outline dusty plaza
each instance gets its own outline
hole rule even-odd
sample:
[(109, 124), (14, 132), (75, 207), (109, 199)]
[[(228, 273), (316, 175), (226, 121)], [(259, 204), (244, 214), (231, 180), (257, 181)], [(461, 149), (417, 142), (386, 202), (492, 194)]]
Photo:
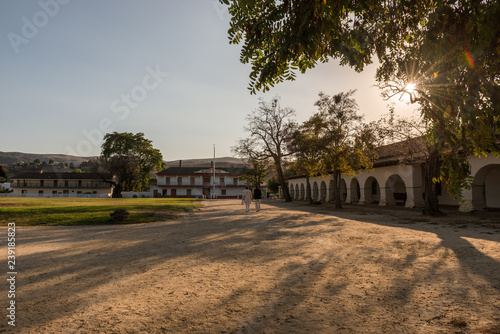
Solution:
[[(490, 334), (500, 333), (500, 212), (458, 214), (453, 211), (445, 217), (425, 217), (418, 210), (351, 205), (338, 212), (328, 205), (309, 206), (304, 202), (263, 201), (262, 211), (246, 213), (239, 200), (204, 200), (202, 209), (161, 222), (141, 224), (62, 227), (17, 227), (16, 232), (17, 248), (16, 327), (8, 326), (4, 315), (0, 332), (29, 333), (480, 333)], [(8, 284), (1, 284), (1, 296), (7, 296)], [(2, 251), (2, 264), (7, 262), (7, 253)], [(1, 227), (5, 236), (8, 228)]]

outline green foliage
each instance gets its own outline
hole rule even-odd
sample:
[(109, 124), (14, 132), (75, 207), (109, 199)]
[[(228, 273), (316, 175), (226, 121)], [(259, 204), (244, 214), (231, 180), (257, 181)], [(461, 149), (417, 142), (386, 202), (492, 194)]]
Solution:
[[(349, 65), (359, 72), (376, 56), (380, 64), (376, 77), (386, 98), (408, 94), (412, 102), (420, 105), (422, 115), (429, 124), (429, 135), (444, 162), (441, 173), (453, 193), (458, 194), (467, 166), (465, 155), (472, 154), (479, 156), (489, 153), (500, 154), (500, 38), (500, 1), (461, 1), (452, 0), (432, 1), (367, 1), (334, 0), (314, 1), (219, 0), (230, 7), (231, 26), (228, 32), (230, 43), (242, 45), (240, 59), (242, 63), (252, 63), (249, 89), (253, 94), (258, 90), (265, 91), (283, 80), (293, 80), (297, 71), (303, 72), (333, 58), (339, 59), (341, 65)], [(442, 154), (447, 151), (460, 152), (460, 154)], [(414, 84), (416, 89), (409, 89), (408, 83)]]
[(359, 108), (353, 96), (356, 91), (352, 90), (346, 93), (340, 93), (331, 97), (321, 92), (319, 95), (319, 99), (315, 104), (319, 110), (308, 122), (312, 122), (322, 143), (322, 150), (324, 153), (323, 161), (325, 166), (328, 171), (337, 171), (343, 174), (353, 175), (359, 170), (364, 169), (368, 169), (372, 167), (374, 157), (375, 140), (373, 132), (370, 126), (362, 123), (363, 116), (358, 115)]
[(318, 174), (324, 174), (327, 172), (325, 164), (324, 154), (325, 148), (327, 144), (321, 134), (320, 116), (317, 114), (299, 126), (292, 136), (289, 145), (290, 151), (294, 152), (296, 160), (292, 168), (296, 174), (306, 174), (310, 176), (314, 176)]
[(267, 174), (268, 166), (266, 162), (257, 161), (253, 161), (244, 174), (240, 176), (240, 179), (246, 182), (247, 185), (260, 186), (264, 181)]
[(8, 180), (8, 177), (4, 169), (3, 170), (3, 166), (0, 165), (0, 182), (3, 182)]
[(151, 141), (144, 138), (144, 133), (119, 133), (115, 132), (110, 134), (106, 134), (102, 146), (101, 156), (99, 160), (99, 164), (102, 170), (112, 173), (115, 179), (114, 183), (113, 197), (120, 197), (122, 190), (129, 191), (140, 190), (148, 185), (150, 181), (151, 173), (160, 170), (163, 166), (163, 161), (162, 156), (159, 150), (153, 148)]
[(280, 183), (274, 175), (273, 177), (267, 180), (267, 187), (268, 191), (276, 195), (277, 194), (279, 193), (279, 189)]
[[(306, 174), (307, 179), (311, 176), (333, 173), (337, 195), (339, 193), (341, 173), (352, 175), (363, 169), (371, 168), (375, 157), (374, 151), (376, 142), (374, 125), (361, 123), (363, 117), (357, 114), (359, 108), (353, 96), (356, 90), (352, 90), (346, 93), (340, 93), (331, 97), (320, 91), (318, 100), (315, 104), (320, 110), (299, 127), (294, 133), (290, 142), (290, 149), (295, 153), (296, 159), (294, 168), (296, 172)], [(337, 196), (336, 207), (341, 208), (340, 196)], [(308, 183), (308, 192), (310, 187)]]

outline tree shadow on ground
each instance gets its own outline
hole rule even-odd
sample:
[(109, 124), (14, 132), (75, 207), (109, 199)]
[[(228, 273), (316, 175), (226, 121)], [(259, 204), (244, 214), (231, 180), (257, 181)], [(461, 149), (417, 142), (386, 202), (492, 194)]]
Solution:
[[(215, 263), (240, 264), (244, 260), (247, 267), (257, 266), (269, 268), (269, 278), (259, 277), (275, 283), (259, 285), (243, 275), (241, 285), (228, 287), (229, 294), (204, 308), (212, 312), (227, 311), (227, 323), (217, 325), (209, 331), (221, 329), (227, 332), (258, 333), (265, 332), (266, 328), (279, 328), (275, 332), (328, 332), (334, 329), (339, 333), (348, 333), (375, 317), (389, 317), (380, 331), (401, 331), (407, 312), (422, 312), (417, 305), (407, 305), (416, 287), (425, 285), (439, 277), (441, 282), (480, 276), (498, 292), (500, 288), (496, 273), (500, 271), (500, 261), (484, 254), (464, 237), (500, 242), (498, 234), (481, 233), (486, 227), (475, 230), (461, 228), (452, 234), (440, 233), (442, 228), (456, 229), (454, 225), (441, 227), (430, 221), (408, 223), (408, 219), (377, 210), (363, 211), (353, 207), (343, 211), (332, 211), (325, 207), (310, 207), (296, 203), (265, 201), (266, 208), (260, 213), (245, 213), (236, 200), (212, 203), (201, 210), (180, 220), (138, 225), (30, 228), (21, 228), (19, 234), (19, 244), (41, 245), (38, 251), (19, 256), (19, 330), (33, 331), (85, 308), (111, 300), (115, 294), (96, 294), (101, 288), (128, 280), (140, 280), (141, 275), (175, 264), (173, 276), (192, 271), (195, 263)], [(438, 245), (422, 245), (426, 252), (442, 251), (445, 255), (453, 252), (461, 264), (460, 273), (446, 267), (447, 257), (418, 269), (417, 256), (394, 239), (393, 248), (405, 250), (402, 257), (394, 257), (390, 254), (379, 254), (378, 245), (368, 243), (374, 235), (369, 234), (346, 240), (343, 232), (347, 227), (346, 219), (371, 224), (436, 234), (442, 240)], [(400, 270), (386, 290), (379, 289), (374, 281), (381, 273)], [(187, 318), (178, 330), (208, 332), (207, 328)], [(436, 323), (442, 314), (422, 314), (423, 325)], [(470, 290), (453, 297), (453, 302), (460, 303), (459, 298), (472, 298)], [(167, 317), (166, 311), (157, 310), (155, 321)], [(429, 292), (429, 300), (436, 297), (443, 291)], [(396, 308), (389, 308), (385, 303), (396, 300)], [(246, 305), (239, 305), (250, 296), (253, 302)], [(265, 210), (273, 211), (275, 215), (267, 215)], [(242, 310), (233, 311), (237, 304)], [(411, 247), (419, 247), (416, 241)]]

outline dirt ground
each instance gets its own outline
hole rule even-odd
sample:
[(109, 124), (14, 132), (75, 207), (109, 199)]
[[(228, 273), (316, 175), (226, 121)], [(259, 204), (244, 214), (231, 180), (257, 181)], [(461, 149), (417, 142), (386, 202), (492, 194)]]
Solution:
[[(430, 219), (415, 210), (352, 206), (336, 212), (330, 205), (310, 206), (303, 202), (286, 203), (276, 200), (264, 201), (262, 211), (246, 213), (240, 201), (234, 200), (205, 201), (202, 210), (163, 222), (132, 225), (65, 227), (17, 227), (16, 329), (6, 324), (7, 284), (1, 284), (2, 318), (0, 332), (33, 333), (476, 333), (500, 334), (500, 213), (457, 215)], [(2, 264), (7, 262), (6, 248), (2, 242)], [(6, 227), (0, 230), (6, 236)]]

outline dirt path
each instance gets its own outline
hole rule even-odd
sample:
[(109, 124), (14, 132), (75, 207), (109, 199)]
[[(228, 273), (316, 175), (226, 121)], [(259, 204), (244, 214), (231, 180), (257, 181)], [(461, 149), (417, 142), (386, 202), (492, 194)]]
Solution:
[[(270, 201), (263, 203), (263, 211), (246, 213), (240, 202), (233, 200), (205, 201), (205, 206), (193, 214), (171, 221), (137, 225), (68, 227), (45, 227), (17, 228), (17, 256), (18, 278), (16, 291), (17, 323), (15, 332), (8, 326), (3, 314), (0, 331), (26, 333), (480, 333), (490, 334), (500, 333), (500, 219), (473, 220), (466, 224), (459, 219), (429, 219), (407, 211), (349, 208), (339, 213), (328, 207)], [(1, 286), (2, 313), (6, 313), (7, 284)], [(4, 246), (0, 262), (7, 263)]]

